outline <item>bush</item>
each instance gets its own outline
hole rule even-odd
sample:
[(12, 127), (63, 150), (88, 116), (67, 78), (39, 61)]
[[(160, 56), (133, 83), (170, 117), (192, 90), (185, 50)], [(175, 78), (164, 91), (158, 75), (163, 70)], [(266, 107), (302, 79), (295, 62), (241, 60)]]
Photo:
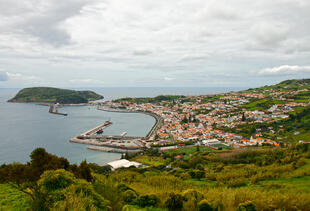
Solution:
[(168, 198), (165, 202), (165, 206), (170, 210), (173, 211), (177, 211), (182, 209), (183, 207), (183, 198), (180, 194), (170, 193), (169, 197)]
[(257, 211), (255, 204), (254, 204), (251, 202), (247, 202), (243, 203), (239, 204), (239, 205), (236, 211)]
[(183, 210), (197, 210), (197, 206), (198, 202), (202, 200), (204, 196), (202, 193), (196, 190), (192, 189), (187, 189), (189, 190), (184, 191), (182, 195), (185, 202), (184, 202), (183, 206)]
[(213, 209), (209, 204), (207, 200), (203, 200), (199, 202), (198, 206), (198, 210), (201, 211), (213, 211)]
[(132, 190), (127, 190), (123, 193), (122, 194), (124, 202), (130, 204), (134, 202), (137, 198), (137, 196), (136, 192), (135, 192)]
[(227, 184), (228, 187), (238, 187), (246, 185), (246, 184), (248, 181), (244, 178), (236, 178), (238, 179), (233, 179), (228, 181)]
[(306, 159), (305, 158), (301, 158), (297, 161), (296, 166), (298, 168), (299, 168), (305, 165), (306, 163)]
[(189, 172), (190, 176), (194, 179), (198, 179), (199, 180), (205, 177), (205, 172), (202, 170), (193, 170)]
[(141, 207), (153, 207), (151, 206), (155, 207), (158, 204), (159, 200), (159, 198), (155, 195), (143, 195), (145, 196), (141, 196), (137, 198), (134, 204), (135, 204)]
[(62, 169), (58, 169), (60, 170), (52, 170), (46, 171), (42, 174), (41, 178), (38, 182), (38, 184), (40, 187), (43, 193), (50, 193), (58, 190), (61, 189), (67, 188), (70, 185), (74, 183), (75, 183), (76, 179), (75, 179), (73, 174), (69, 172)]
[(199, 201), (204, 197), (203, 194), (196, 190), (192, 189), (189, 189), (183, 192), (183, 198), (186, 200), (194, 199), (195, 201)]

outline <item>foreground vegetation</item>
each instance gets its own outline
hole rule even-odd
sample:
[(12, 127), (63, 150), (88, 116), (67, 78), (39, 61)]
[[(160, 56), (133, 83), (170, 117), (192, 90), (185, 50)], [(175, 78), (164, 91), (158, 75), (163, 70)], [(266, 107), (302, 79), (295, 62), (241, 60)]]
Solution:
[(52, 103), (71, 104), (86, 103), (89, 101), (102, 99), (103, 97), (102, 96), (91, 91), (78, 91), (65, 89), (61, 89), (48, 87), (35, 87), (31, 88), (26, 88), (19, 91), (17, 95), (8, 102), (43, 102)]
[(1, 191), (0, 210), (117, 210), (201, 210), (310, 210), (310, 147), (308, 143), (284, 148), (274, 148), (268, 147), (229, 151), (192, 151), (181, 159), (174, 159), (178, 154), (183, 152), (165, 153), (154, 150), (148, 150), (133, 158), (150, 163), (147, 167), (139, 169), (133, 168), (116, 170), (112, 172), (108, 166), (100, 166), (83, 162), (79, 166), (70, 164), (65, 158), (60, 158), (50, 154), (41, 148), (34, 150), (31, 154), (31, 161), (25, 165), (16, 163), (0, 166)]

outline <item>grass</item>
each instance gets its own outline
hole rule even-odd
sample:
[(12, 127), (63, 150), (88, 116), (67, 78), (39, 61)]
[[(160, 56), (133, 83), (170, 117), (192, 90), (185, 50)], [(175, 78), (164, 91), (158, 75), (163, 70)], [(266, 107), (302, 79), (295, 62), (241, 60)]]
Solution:
[[(258, 183), (261, 186), (265, 187), (267, 186), (275, 188), (275, 187), (282, 188), (291, 188), (295, 190), (310, 193), (310, 176), (308, 172), (310, 172), (310, 160), (308, 159), (307, 158), (306, 163), (306, 164), (295, 170), (290, 172), (282, 178), (262, 181)], [(301, 175), (306, 175), (304, 176), (299, 176)]]
[(139, 156), (133, 159), (137, 162), (138, 162), (151, 166), (156, 166), (154, 167), (158, 166), (167, 164), (166, 163), (166, 160), (160, 157), (153, 157), (145, 155), (141, 156)]
[(260, 182), (259, 185), (263, 186), (263, 187), (267, 186), (274, 187), (279, 186), (277, 187), (292, 188), (296, 190), (309, 193), (310, 191), (310, 176), (302, 176), (304, 177), (299, 177), (284, 179), (268, 180)]
[(29, 196), (14, 188), (8, 184), (0, 184), (0, 210), (9, 210), (16, 211), (29, 210), (30, 208), (30, 200)]
[(216, 148), (220, 148), (220, 147), (224, 150), (229, 150), (233, 149), (233, 147), (222, 144), (218, 144), (213, 146)]
[(206, 186), (211, 187), (215, 187), (216, 183), (216, 182), (208, 180), (205, 178), (204, 178), (200, 180), (196, 179), (188, 179), (183, 181), (186, 183), (188, 183), (197, 187)]
[(300, 107), (296, 107), (295, 106), (294, 111), (293, 111), (289, 113), (295, 115), (301, 112), (306, 109), (306, 107), (302, 107), (298, 106)]
[(294, 139), (297, 141), (301, 140), (306, 141), (310, 141), (310, 132), (301, 132), (300, 134), (296, 135), (294, 135)]
[(262, 111), (268, 109), (272, 106), (276, 104), (284, 104), (284, 102), (276, 99), (259, 99), (261, 100), (256, 100), (245, 105), (243, 106), (246, 108), (251, 111), (255, 110), (259, 110)]
[[(170, 154), (170, 155), (174, 153), (177, 154), (181, 154), (185, 153), (187, 155), (193, 154), (193, 153), (197, 152), (197, 148), (195, 145), (194, 147), (190, 147), (175, 149), (167, 151), (166, 153)], [(200, 146), (199, 149), (200, 152), (209, 151), (213, 151), (215, 150), (208, 148), (210, 147)]]

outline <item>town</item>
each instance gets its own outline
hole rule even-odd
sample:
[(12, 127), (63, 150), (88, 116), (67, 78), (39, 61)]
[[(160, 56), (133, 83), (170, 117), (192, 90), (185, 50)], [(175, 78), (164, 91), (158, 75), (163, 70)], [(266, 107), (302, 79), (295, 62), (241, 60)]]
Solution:
[(310, 91), (307, 89), (292, 90), (288, 88), (287, 92), (280, 89), (268, 89), (261, 92), (255, 90), (249, 91), (233, 92), (213, 95), (195, 96), (166, 96), (167, 100), (161, 100), (157, 102), (139, 102), (139, 99), (127, 98), (101, 103), (100, 106), (112, 109), (125, 110), (131, 112), (151, 112), (163, 118), (164, 122), (154, 135), (147, 138), (147, 142), (154, 146), (159, 146), (163, 149), (178, 145), (181, 146), (186, 143), (190, 143), (198, 145), (205, 145), (217, 149), (227, 146), (235, 148), (250, 146), (272, 145), (278, 147), (281, 143), (282, 137), (276, 135), (272, 127), (267, 128), (269, 134), (274, 134), (272, 139), (266, 136), (262, 133), (261, 128), (255, 128), (248, 138), (236, 132), (227, 132), (221, 128), (232, 129), (246, 124), (249, 125), (257, 123), (268, 124), (276, 122), (289, 118), (289, 113), (294, 111), (295, 107), (304, 107), (310, 105), (309, 101), (301, 101), (295, 100), (292, 98), (300, 93)]

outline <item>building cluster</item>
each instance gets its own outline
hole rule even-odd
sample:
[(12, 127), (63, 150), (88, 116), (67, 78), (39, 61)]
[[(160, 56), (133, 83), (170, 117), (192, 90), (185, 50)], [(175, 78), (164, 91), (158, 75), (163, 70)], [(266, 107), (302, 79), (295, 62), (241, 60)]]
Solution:
[[(266, 98), (266, 93), (244, 92), (235, 92), (217, 95), (199, 96), (193, 96), (171, 101), (162, 101), (158, 103), (143, 103), (139, 104), (132, 101), (121, 101), (115, 102), (111, 101), (106, 103), (108, 106), (116, 108), (125, 108), (131, 111), (141, 111), (152, 112), (160, 116), (164, 119), (164, 123), (154, 136), (148, 138), (156, 145), (168, 145), (177, 142), (197, 141), (199, 144), (204, 143), (213, 142), (218, 144), (221, 143), (235, 147), (269, 144), (277, 146), (279, 145), (276, 141), (261, 137), (261, 133), (254, 131), (252, 137), (248, 139), (238, 134), (225, 132), (220, 129), (221, 127), (230, 128), (234, 128), (240, 125), (258, 123), (272, 123), (289, 117), (288, 113), (293, 111), (294, 107), (310, 105), (309, 103), (298, 103), (291, 100), (286, 96), (292, 96), (300, 91), (278, 92), (275, 90), (268, 90), (268, 97), (276, 97), (277, 100), (283, 100), (285, 94), (285, 103), (274, 104), (264, 110), (250, 109), (247, 106), (253, 101)], [(221, 142), (214, 142), (216, 140)]]

